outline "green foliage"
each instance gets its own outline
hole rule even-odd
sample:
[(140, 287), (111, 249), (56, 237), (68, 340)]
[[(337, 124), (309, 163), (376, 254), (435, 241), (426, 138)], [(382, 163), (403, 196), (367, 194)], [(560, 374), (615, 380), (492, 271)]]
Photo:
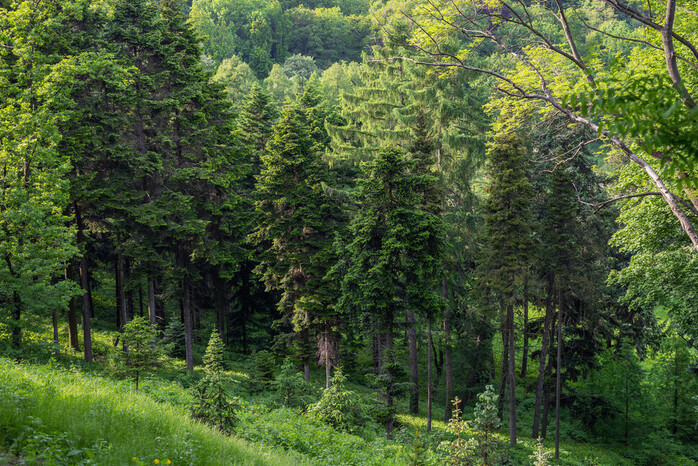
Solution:
[(203, 362), (205, 367), (205, 371), (210, 374), (215, 373), (221, 373), (224, 369), (224, 355), (225, 347), (220, 337), (218, 330), (214, 327), (211, 334), (205, 353), (203, 357)]
[(265, 390), (274, 379), (276, 370), (278, 366), (277, 358), (270, 352), (266, 350), (261, 350), (254, 354), (251, 359), (251, 381), (253, 385), (252, 388), (255, 390)]
[(185, 358), (185, 336), (184, 325), (177, 317), (169, 320), (163, 334), (162, 344), (165, 351), (169, 356), (179, 358)]
[(227, 434), (232, 434), (238, 420), (237, 415), (237, 411), (241, 406), (239, 399), (236, 397), (229, 399), (226, 394), (224, 386), (224, 377), (218, 372), (212, 371), (199, 381), (193, 389), (194, 400), (189, 408), (193, 418), (200, 420), (210, 425)]
[(287, 407), (300, 408), (304, 409), (315, 400), (315, 391), (310, 383), (305, 380), (302, 373), (296, 371), (290, 359), (287, 357), (281, 367), (279, 372), (271, 383), (271, 388), (275, 393), (275, 399), (278, 404)]
[(550, 463), (549, 459), (552, 453), (544, 448), (542, 438), (538, 436), (537, 442), (537, 446), (534, 452), (530, 457), (533, 461), (533, 466), (548, 466)]
[(346, 379), (340, 368), (337, 368), (331, 380), (331, 388), (325, 389), (319, 401), (308, 407), (307, 413), (310, 418), (317, 420), (329, 425), (338, 430), (345, 432), (353, 432), (362, 428), (365, 421), (365, 416), (361, 410), (361, 406), (358, 400), (358, 396), (355, 392), (342, 389)]
[[(472, 423), (467, 423), (461, 419), (460, 401), (457, 397), (452, 404), (454, 404), (453, 417), (449, 422), (447, 429), (457, 436), (456, 440), (449, 442), (444, 442), (441, 447), (449, 452), (449, 462), (456, 465), (463, 464), (493, 465), (498, 464), (504, 448), (503, 443), (498, 437), (498, 432), (501, 424), (499, 419), (497, 407), (497, 396), (492, 385), (487, 385), (485, 392), (478, 395), (478, 400), (474, 412), (474, 417)], [(464, 436), (470, 427), (474, 436), (466, 440)]]
[(149, 323), (149, 321), (143, 317), (137, 316), (123, 327), (123, 332), (121, 338), (124, 345), (124, 351), (116, 351), (116, 361), (120, 371), (126, 374), (135, 376), (135, 387), (138, 391), (140, 376), (145, 373), (152, 372), (157, 367), (160, 351), (157, 347), (156, 337), (157, 335), (157, 329)]
[(263, 452), (243, 441), (223, 435), (215, 430), (191, 421), (190, 416), (183, 416), (181, 408), (158, 402), (141, 392), (135, 393), (130, 385), (74, 370), (70, 371), (48, 366), (25, 366), (0, 358), (0, 391), (7, 396), (0, 397), (0, 450), (11, 453), (14, 458), (35, 454), (49, 465), (54, 457), (58, 464), (133, 464), (134, 457), (144, 464), (153, 464), (156, 459), (163, 465), (169, 460), (174, 464), (206, 464), (257, 463), (287, 465), (293, 462), (292, 458), (282, 453), (271, 452), (267, 449)]

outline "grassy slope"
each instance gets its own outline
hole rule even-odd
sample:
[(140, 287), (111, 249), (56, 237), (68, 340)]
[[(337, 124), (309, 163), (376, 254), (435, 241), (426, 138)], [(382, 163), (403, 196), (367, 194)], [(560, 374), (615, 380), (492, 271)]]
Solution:
[[(90, 374), (104, 372), (101, 364), (84, 365), (79, 363), (80, 354), (63, 353), (61, 367), (55, 364), (18, 365), (6, 359), (0, 359), (0, 450), (8, 451), (12, 444), (45, 457), (63, 460), (72, 452), (72, 462), (103, 464), (153, 464), (156, 459), (165, 465), (169, 459), (173, 464), (291, 464), (302, 462), (313, 464), (362, 464), (389, 465), (409, 464), (419, 442), (437, 451), (439, 443), (449, 438), (444, 423), (434, 420), (432, 433), (426, 434), (426, 403), (422, 403), (419, 416), (399, 415), (401, 427), (396, 433), (396, 442), (385, 441), (379, 426), (365, 428), (357, 435), (337, 432), (289, 408), (270, 409), (274, 404), (270, 393), (249, 393), (244, 390), (249, 371), (249, 361), (242, 359), (233, 362), (230, 376), (229, 392), (241, 397), (245, 406), (239, 414), (238, 438), (230, 438), (192, 421), (185, 412), (191, 396), (177, 380), (185, 371), (172, 367), (161, 370), (159, 376), (143, 379), (140, 393), (134, 393), (133, 383)], [(567, 441), (563, 437), (561, 462), (553, 464), (578, 465), (587, 464), (614, 465), (631, 464), (614, 447)], [(513, 464), (529, 464), (536, 441), (526, 438), (530, 433), (519, 430), (519, 446), (510, 452)], [(95, 333), (97, 352), (105, 356), (114, 348), (108, 334)], [(375, 396), (374, 390), (355, 384), (348, 384), (368, 405)], [(443, 464), (444, 458), (427, 451), (424, 464)], [(434, 419), (443, 419), (443, 408), (435, 405)], [(313, 374), (314, 384), (320, 387), (322, 374)], [(520, 428), (528, 429), (528, 419), (521, 419)], [(547, 449), (552, 449), (552, 439), (545, 442)], [(400, 406), (398, 412), (406, 412), (406, 406)], [(466, 407), (466, 418), (473, 411)], [(503, 429), (501, 439), (508, 439)], [(64, 369), (73, 365), (80, 369)]]
[(48, 366), (26, 366), (16, 364), (6, 359), (0, 359), (0, 438), (4, 445), (24, 446), (25, 450), (39, 454), (46, 450), (59, 461), (71, 453), (75, 462), (92, 460), (97, 464), (154, 464), (156, 459), (165, 465), (169, 459), (173, 464), (272, 464), (285, 465), (297, 463), (293, 457), (251, 445), (242, 440), (227, 437), (190, 419), (181, 409), (157, 402), (147, 395), (131, 391), (128, 384), (122, 384), (98, 377), (84, 375), (78, 372), (64, 371)]

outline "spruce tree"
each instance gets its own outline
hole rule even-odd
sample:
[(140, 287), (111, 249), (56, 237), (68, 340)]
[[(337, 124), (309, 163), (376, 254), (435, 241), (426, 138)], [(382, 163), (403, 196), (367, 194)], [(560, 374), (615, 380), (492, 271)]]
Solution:
[(258, 225), (252, 237), (264, 250), (257, 270), (261, 275), (268, 289), (280, 290), (281, 296), (277, 306), (285, 322), (292, 325), (300, 345), (300, 355), (305, 367), (306, 380), (309, 376), (310, 342), (311, 332), (331, 316), (334, 291), (336, 287), (324, 278), (329, 267), (326, 256), (331, 249), (335, 224), (340, 220), (340, 213), (333, 200), (324, 194), (323, 183), (327, 180), (328, 169), (321, 161), (316, 150), (316, 144), (308, 130), (307, 115), (299, 105), (293, 104), (286, 107), (262, 158), (264, 165), (256, 186), (258, 199), (256, 203)]
[(516, 446), (515, 349), (514, 308), (518, 303), (519, 290), (523, 285), (528, 268), (532, 246), (531, 231), (531, 215), (532, 187), (527, 175), (526, 164), (527, 148), (522, 138), (517, 134), (510, 132), (496, 136), (489, 154), (489, 182), (486, 189), (487, 197), (485, 201), (485, 235), (486, 247), (480, 269), (481, 287), (484, 291), (483, 297), (488, 306), (493, 304), (501, 319), (502, 327), (503, 354), (502, 393), (505, 385), (509, 385), (509, 421), (510, 445)]
[(394, 397), (399, 390), (395, 374), (397, 368), (393, 346), (396, 318), (408, 309), (415, 309), (427, 314), (440, 307), (439, 298), (435, 292), (442, 245), (442, 228), (437, 216), (420, 208), (425, 188), (434, 182), (428, 174), (415, 174), (415, 162), (407, 160), (403, 152), (393, 148), (388, 148), (379, 152), (375, 161), (364, 166), (364, 177), (358, 181), (357, 203), (358, 210), (350, 226), (350, 242), (346, 247), (345, 256), (348, 263), (342, 284), (342, 295), (338, 305), (344, 312), (365, 320), (371, 326), (379, 345), (379, 377), (383, 382), (383, 396), (388, 408), (388, 415), (385, 421), (387, 438), (392, 438)]

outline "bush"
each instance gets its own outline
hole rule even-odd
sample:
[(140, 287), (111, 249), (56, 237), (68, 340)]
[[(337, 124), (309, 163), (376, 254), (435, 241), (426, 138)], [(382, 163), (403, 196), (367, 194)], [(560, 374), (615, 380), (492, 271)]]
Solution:
[(308, 416), (329, 425), (338, 430), (346, 432), (353, 432), (364, 423), (365, 417), (362, 412), (361, 407), (357, 400), (358, 398), (357, 394), (352, 391), (343, 391), (341, 386), (345, 383), (346, 379), (340, 368), (336, 369), (331, 381), (331, 388), (325, 389), (320, 400), (308, 408)]
[(286, 357), (279, 373), (270, 385), (276, 394), (275, 401), (279, 404), (287, 407), (304, 408), (315, 400), (314, 390), (311, 384), (304, 379), (303, 375), (295, 370), (290, 360)]
[(229, 400), (226, 395), (224, 387), (224, 382), (221, 372), (223, 368), (223, 351), (224, 347), (215, 327), (209, 341), (204, 357), (205, 369), (207, 374), (193, 389), (195, 399), (191, 407), (191, 412), (193, 417), (211, 425), (223, 432), (229, 434), (233, 432), (237, 420), (236, 411), (240, 406), (238, 398)]
[(277, 361), (273, 354), (265, 349), (254, 354), (252, 358), (252, 366), (250, 371), (251, 381), (251, 391), (262, 391), (268, 388), (270, 384), (274, 379), (275, 369), (277, 365)]

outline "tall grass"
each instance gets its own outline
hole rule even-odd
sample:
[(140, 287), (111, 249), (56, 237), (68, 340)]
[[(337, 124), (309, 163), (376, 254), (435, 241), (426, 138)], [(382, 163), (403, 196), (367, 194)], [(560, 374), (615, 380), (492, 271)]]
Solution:
[(87, 464), (122, 465), (133, 464), (214, 465), (245, 464), (256, 465), (269, 464), (287, 465), (297, 463), (295, 458), (284, 453), (252, 446), (242, 440), (229, 437), (191, 420), (181, 408), (159, 403), (144, 394), (133, 392), (128, 384), (68, 370), (61, 370), (51, 365), (24, 366), (0, 357), (0, 451), (47, 464)]

